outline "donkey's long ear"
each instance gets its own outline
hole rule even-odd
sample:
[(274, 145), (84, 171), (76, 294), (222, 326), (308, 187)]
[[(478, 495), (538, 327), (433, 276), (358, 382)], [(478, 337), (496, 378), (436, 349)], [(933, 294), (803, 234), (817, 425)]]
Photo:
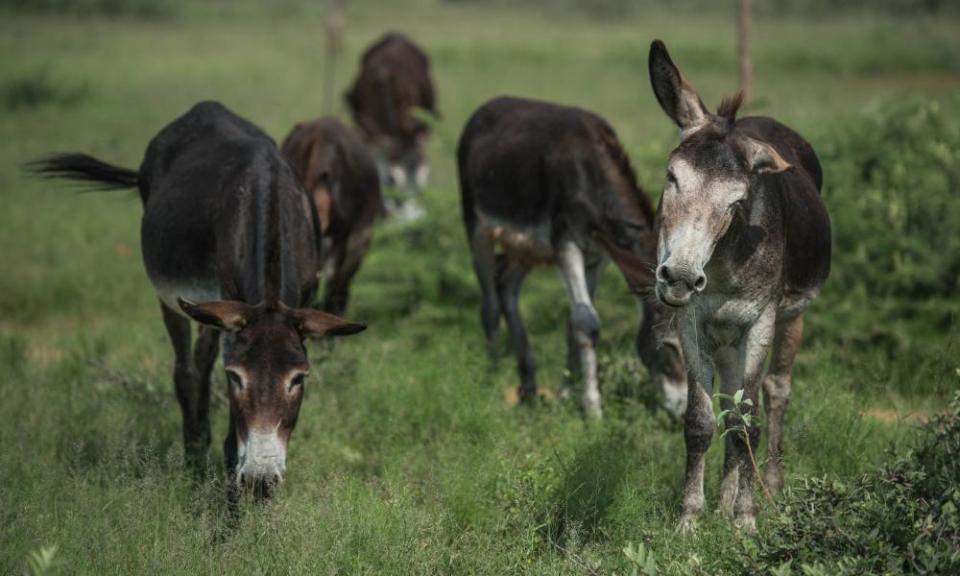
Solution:
[(183, 312), (196, 321), (202, 324), (230, 332), (236, 332), (242, 329), (254, 314), (256, 307), (237, 301), (214, 301), (202, 303), (194, 303), (178, 297), (178, 303)]
[(745, 148), (751, 171), (758, 174), (769, 173), (776, 174), (787, 170), (792, 167), (771, 145), (754, 139), (749, 137), (745, 137)]
[(648, 62), (650, 79), (653, 91), (660, 105), (667, 115), (685, 132), (698, 127), (709, 121), (709, 114), (707, 110), (693, 86), (686, 82), (673, 62), (663, 42), (655, 39), (651, 45)]
[(305, 308), (292, 309), (281, 305), (281, 312), (295, 321), (298, 330), (303, 337), (318, 338), (328, 336), (349, 336), (366, 330), (366, 324), (351, 322), (332, 314), (313, 309)]

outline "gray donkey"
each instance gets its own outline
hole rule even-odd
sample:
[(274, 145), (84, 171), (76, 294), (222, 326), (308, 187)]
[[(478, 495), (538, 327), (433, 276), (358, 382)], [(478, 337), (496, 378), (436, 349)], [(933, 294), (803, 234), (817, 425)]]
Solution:
[[(714, 436), (715, 422), (710, 393), (715, 370), (726, 396), (742, 389), (743, 411), (755, 412), (762, 378), (768, 426), (768, 459), (764, 469), (765, 483), (774, 492), (782, 485), (781, 434), (791, 386), (791, 372), (802, 334), (803, 314), (830, 273), (831, 233), (829, 217), (820, 194), (823, 173), (810, 143), (782, 124), (768, 117), (735, 118), (741, 97), (723, 101), (716, 115), (709, 113), (693, 87), (682, 77), (661, 41), (652, 42), (648, 65), (653, 90), (663, 110), (680, 128), (680, 145), (669, 154), (666, 183), (658, 210), (656, 296), (664, 304), (674, 308), (688, 375), (688, 400), (685, 418), (686, 473), (680, 529), (689, 530), (704, 507), (704, 458)], [(733, 512), (738, 526), (752, 529), (756, 524), (752, 490), (753, 468), (743, 433), (727, 435), (721, 495), (721, 508)], [(759, 440), (759, 429), (752, 424), (747, 432), (754, 454)], [(727, 425), (740, 425), (739, 416), (730, 414)], [(764, 363), (771, 357), (768, 373), (763, 379)], [(727, 409), (733, 404), (728, 397), (720, 403)]]

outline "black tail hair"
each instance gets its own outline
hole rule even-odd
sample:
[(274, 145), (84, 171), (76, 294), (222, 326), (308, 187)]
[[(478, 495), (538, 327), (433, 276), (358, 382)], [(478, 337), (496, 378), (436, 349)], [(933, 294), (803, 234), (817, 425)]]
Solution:
[(56, 153), (28, 162), (23, 166), (26, 170), (41, 177), (50, 179), (59, 178), (72, 180), (83, 183), (88, 190), (119, 190), (137, 187), (139, 182), (139, 172), (106, 163), (86, 154), (78, 153)]

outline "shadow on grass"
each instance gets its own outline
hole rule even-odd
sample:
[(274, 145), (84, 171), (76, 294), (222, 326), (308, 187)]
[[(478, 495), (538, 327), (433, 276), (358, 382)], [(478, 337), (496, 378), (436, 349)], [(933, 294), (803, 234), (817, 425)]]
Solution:
[(547, 517), (543, 523), (542, 536), (552, 544), (567, 547), (600, 537), (601, 525), (615, 499), (620, 485), (628, 471), (628, 460), (622, 457), (623, 448), (621, 439), (614, 434), (604, 433), (602, 436), (581, 446), (570, 461), (560, 460), (562, 479), (549, 498)]

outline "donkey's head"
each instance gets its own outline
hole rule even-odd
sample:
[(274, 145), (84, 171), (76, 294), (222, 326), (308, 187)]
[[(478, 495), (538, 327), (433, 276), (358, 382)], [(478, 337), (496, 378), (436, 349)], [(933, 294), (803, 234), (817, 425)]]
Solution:
[(746, 223), (754, 202), (752, 191), (762, 174), (781, 172), (791, 167), (771, 146), (735, 130), (735, 116), (741, 101), (740, 96), (724, 101), (716, 114), (709, 113), (693, 86), (684, 79), (672, 61), (663, 42), (653, 41), (649, 57), (649, 72), (654, 93), (663, 110), (680, 128), (681, 143), (672, 152), (668, 161), (667, 182), (660, 200), (656, 279), (657, 295), (662, 302), (675, 307), (688, 305), (693, 295), (706, 289), (708, 280), (705, 270), (719, 241), (728, 234), (739, 232)]
[(234, 474), (237, 482), (255, 489), (257, 493), (266, 494), (283, 479), (288, 441), (296, 423), (309, 370), (305, 339), (356, 334), (365, 329), (365, 325), (352, 323), (330, 314), (311, 309), (292, 309), (280, 304), (276, 307), (254, 306), (235, 301), (219, 301), (195, 304), (181, 299), (180, 305), (184, 312), (196, 321), (223, 331), (223, 360), (228, 382), (231, 412), (230, 435), (227, 440), (228, 473)]

